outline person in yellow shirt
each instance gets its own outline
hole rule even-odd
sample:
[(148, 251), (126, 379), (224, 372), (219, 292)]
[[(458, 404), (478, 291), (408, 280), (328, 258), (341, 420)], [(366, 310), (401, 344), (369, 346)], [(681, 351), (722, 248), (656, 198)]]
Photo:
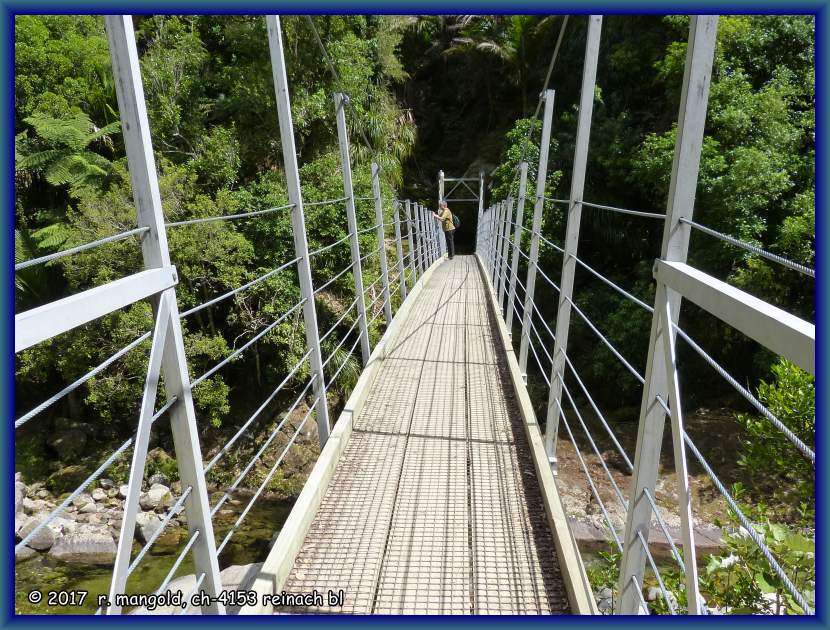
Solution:
[(433, 213), (437, 220), (441, 222), (445, 236), (448, 254), (448, 258), (452, 260), (454, 256), (454, 237), (455, 227), (452, 214), (444, 200), (439, 203), (439, 211)]

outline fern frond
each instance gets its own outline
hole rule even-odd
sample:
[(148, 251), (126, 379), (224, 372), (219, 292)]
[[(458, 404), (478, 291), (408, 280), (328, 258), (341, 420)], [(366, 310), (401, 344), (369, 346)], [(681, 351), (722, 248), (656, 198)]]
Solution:
[(42, 113), (36, 113), (23, 120), (34, 128), (38, 136), (48, 142), (64, 146), (72, 150), (81, 150), (86, 147), (92, 126), (90, 119), (86, 114), (76, 113), (60, 120)]
[(71, 233), (67, 225), (63, 223), (53, 223), (32, 233), (32, 238), (37, 241), (37, 247), (41, 249), (56, 250), (67, 244), (71, 237)]
[(118, 133), (120, 130), (120, 121), (116, 121), (97, 130), (88, 137), (87, 146), (92, 143), (104, 139), (108, 139), (112, 135)]
[(27, 155), (16, 155), (16, 171), (23, 170), (39, 170), (47, 164), (65, 155), (65, 150), (61, 149), (50, 149)]

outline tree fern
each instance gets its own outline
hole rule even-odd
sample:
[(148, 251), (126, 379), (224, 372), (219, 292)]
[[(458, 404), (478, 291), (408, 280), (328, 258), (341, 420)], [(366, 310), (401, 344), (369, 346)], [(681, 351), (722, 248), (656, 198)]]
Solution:
[(111, 162), (103, 156), (89, 149), (93, 143), (102, 142), (111, 145), (110, 136), (120, 130), (120, 122), (114, 122), (99, 128), (94, 125), (85, 113), (75, 113), (63, 118), (55, 118), (42, 113), (36, 113), (24, 119), (34, 130), (39, 140), (49, 148), (26, 153), (21, 137), (16, 139), (16, 170), (28, 170), (41, 172), (47, 181), (54, 186), (68, 185), (70, 189), (99, 183), (111, 170)]

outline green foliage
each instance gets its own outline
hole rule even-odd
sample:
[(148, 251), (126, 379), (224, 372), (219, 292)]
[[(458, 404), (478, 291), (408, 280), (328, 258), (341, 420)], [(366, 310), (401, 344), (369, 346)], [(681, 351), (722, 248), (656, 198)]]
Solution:
[[(24, 120), (33, 128), (39, 142), (30, 144), (24, 149), (18, 150), (18, 144), (23, 142), (26, 135), (18, 135), (16, 145), (16, 169), (29, 170), (42, 173), (47, 182), (54, 186), (68, 185), (71, 191), (86, 186), (99, 186), (107, 175), (111, 167), (110, 161), (101, 155), (89, 149), (90, 145), (97, 143), (111, 143), (110, 136), (120, 130), (120, 122), (113, 122), (100, 129), (94, 126), (87, 115), (79, 111), (60, 118), (37, 112)], [(41, 145), (37, 150), (32, 144)]]
[[(772, 493), (775, 502), (789, 507), (790, 513), (784, 515), (790, 518), (797, 518), (797, 509), (803, 503), (811, 504), (814, 500), (815, 468), (777, 428), (765, 418), (752, 414), (740, 414), (736, 417), (746, 430), (746, 436), (741, 443), (741, 455), (737, 463), (746, 469), (758, 491), (762, 493)], [(786, 360), (781, 359), (771, 367), (774, 378), (772, 382), (761, 381), (757, 391), (759, 400), (799, 438), (812, 447), (815, 441), (815, 382), (813, 376)]]
[[(722, 554), (710, 556), (705, 569), (701, 575), (701, 588), (711, 606), (715, 605), (731, 614), (804, 614), (758, 547), (742, 527), (733, 533), (727, 533), (724, 537), (726, 549)], [(764, 542), (798, 590), (805, 598), (811, 607), (815, 607), (815, 542), (812, 537), (781, 524), (771, 523), (766, 516), (765, 508), (755, 508), (743, 507), (744, 511), (755, 521), (753, 528)], [(735, 492), (737, 499), (742, 493), (741, 487), (736, 487)]]
[(112, 109), (116, 109), (114, 85), (111, 79), (110, 59), (103, 21), (100, 16), (58, 15), (16, 15), (15, 20), (15, 110), (18, 123), (37, 111), (59, 118), (73, 107), (81, 107), (92, 119), (111, 122), (118, 116), (112, 116)]

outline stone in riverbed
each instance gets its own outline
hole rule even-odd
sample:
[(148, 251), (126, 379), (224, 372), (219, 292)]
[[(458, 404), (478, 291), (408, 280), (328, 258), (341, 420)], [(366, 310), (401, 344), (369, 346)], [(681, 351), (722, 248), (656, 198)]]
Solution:
[(129, 486), (126, 484), (122, 484), (124, 485), (119, 486), (118, 495), (118, 497), (122, 499), (126, 499), (128, 494)]
[(15, 509), (14, 513), (15, 515), (15, 531), (19, 530), (24, 521), (24, 513), (23, 502), (26, 498), (26, 486), (21, 482), (16, 480), (15, 485), (14, 505)]
[(76, 531), (78, 527), (75, 521), (59, 516), (53, 519), (47, 526), (54, 534), (56, 538), (65, 534), (72, 533)]
[(64, 460), (70, 460), (79, 456), (83, 453), (90, 437), (94, 431), (91, 425), (84, 423), (72, 421), (64, 418), (57, 418), (55, 422), (55, 430), (52, 432), (47, 440), (47, 444)]
[(93, 500), (97, 502), (106, 500), (108, 498), (106, 491), (101, 488), (97, 488), (93, 490), (91, 495)]
[(88, 503), (83, 506), (79, 508), (79, 513), (86, 514), (93, 514), (99, 512), (101, 508), (93, 502), (94, 503)]
[(110, 479), (106, 478), (101, 478), (98, 483), (100, 487), (105, 490), (117, 489), (114, 481)]
[(15, 563), (23, 562), (32, 558), (38, 555), (37, 551), (27, 546), (25, 546), (15, 551)]
[[(55, 541), (55, 536), (53, 531), (47, 526), (40, 528), (25, 545), (39, 551), (44, 551), (50, 549), (53, 545)], [(34, 517), (28, 517), (18, 532), (18, 536), (20, 540), (24, 539), (40, 525), (42, 519)]]
[(112, 536), (106, 527), (98, 526), (86, 526), (82, 531), (61, 537), (50, 549), (48, 555), (54, 559), (63, 562), (105, 565), (113, 563), (116, 555), (116, 546)]
[(33, 500), (28, 498), (24, 498), (21, 503), (23, 511), (27, 514), (34, 514), (34, 513), (48, 510), (50, 506), (47, 502), (41, 499), (37, 499)]
[(72, 492), (81, 484), (85, 481), (89, 473), (87, 469), (80, 465), (71, 465), (60, 469), (48, 477), (46, 484), (47, 488), (57, 496), (65, 492)]
[(107, 495), (110, 499), (117, 499), (119, 493), (118, 489), (114, 488), (111, 488), (106, 491)]
[(160, 527), (160, 521), (157, 515), (153, 512), (141, 512), (136, 515), (136, 535), (141, 542), (147, 542)]
[(92, 496), (86, 493), (82, 493), (72, 501), (72, 505), (73, 505), (80, 510), (85, 506), (91, 503), (94, 503)]
[(148, 479), (148, 484), (151, 486), (157, 484), (166, 486), (170, 486), (170, 480), (167, 476), (162, 473), (156, 473)]
[(173, 502), (173, 498), (168, 487), (160, 484), (154, 484), (146, 493), (142, 495), (139, 501), (140, 505), (144, 510), (159, 509), (170, 506)]
[(51, 495), (48, 490), (42, 488), (35, 493), (35, 497), (39, 499), (46, 499), (50, 497)]

